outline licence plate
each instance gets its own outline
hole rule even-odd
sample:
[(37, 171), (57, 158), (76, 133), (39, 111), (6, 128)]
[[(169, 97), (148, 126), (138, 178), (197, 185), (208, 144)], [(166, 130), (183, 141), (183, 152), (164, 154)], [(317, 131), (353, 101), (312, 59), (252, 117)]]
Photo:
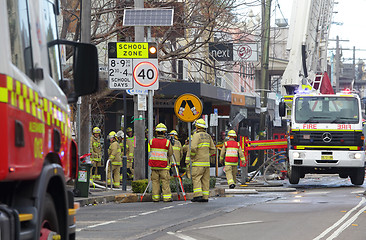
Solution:
[(333, 156), (329, 155), (322, 155), (321, 158), (321, 160), (333, 160)]

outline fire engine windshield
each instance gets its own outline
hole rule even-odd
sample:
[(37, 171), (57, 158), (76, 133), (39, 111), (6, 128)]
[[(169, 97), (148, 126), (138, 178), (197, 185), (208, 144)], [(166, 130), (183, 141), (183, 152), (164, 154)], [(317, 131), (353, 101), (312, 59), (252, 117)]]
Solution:
[(295, 103), (295, 122), (302, 123), (359, 123), (359, 109), (358, 102), (356, 98), (335, 96), (336, 97), (302, 97), (296, 98)]

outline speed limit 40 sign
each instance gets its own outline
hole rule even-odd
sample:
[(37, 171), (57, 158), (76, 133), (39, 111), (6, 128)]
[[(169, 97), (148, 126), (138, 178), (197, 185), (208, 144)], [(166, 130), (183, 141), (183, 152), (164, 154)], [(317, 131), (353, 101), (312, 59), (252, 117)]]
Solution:
[(141, 90), (157, 90), (159, 87), (159, 83), (158, 79), (159, 75), (158, 68), (158, 60), (156, 59), (140, 59), (138, 60), (134, 60), (133, 63), (133, 73), (134, 85), (134, 89)]
[(156, 43), (149, 42), (110, 42), (108, 45), (108, 60), (109, 87), (110, 89), (119, 90), (133, 89), (137, 91), (153, 90), (157, 90), (159, 86), (158, 83), (158, 51)]

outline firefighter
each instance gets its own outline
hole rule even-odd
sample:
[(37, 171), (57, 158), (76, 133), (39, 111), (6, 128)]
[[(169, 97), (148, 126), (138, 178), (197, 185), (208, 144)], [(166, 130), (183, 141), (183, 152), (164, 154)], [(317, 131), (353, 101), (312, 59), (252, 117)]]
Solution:
[(114, 131), (111, 131), (108, 136), (108, 137), (110, 141), (110, 145), (108, 151), (108, 159), (110, 160), (111, 164), (112, 165), (108, 168), (107, 179), (108, 179), (107, 183), (110, 184), (110, 176), (111, 172), (109, 171), (112, 171), (112, 175), (114, 187), (119, 188), (120, 186), (120, 169), (122, 164), (121, 157), (121, 150), (120, 146), (118, 142), (117, 135)]
[(240, 158), (242, 164), (245, 164), (245, 157), (242, 149), (240, 145), (236, 140), (237, 135), (235, 131), (231, 129), (228, 133), (229, 140), (225, 142), (222, 148), (220, 156), (220, 161), (222, 165), (224, 160), (225, 160), (225, 171), (228, 184), (231, 189), (235, 188), (236, 181), (236, 177), (238, 170), (238, 159)]
[[(120, 130), (120, 131), (117, 132), (117, 136), (121, 151), (121, 159), (123, 159), (124, 153), (124, 132)], [(128, 156), (129, 150), (129, 146), (133, 145), (132, 144), (129, 139), (126, 139), (126, 156)], [(131, 173), (131, 170), (128, 170), (128, 161), (127, 163), (127, 171)], [(120, 176), (120, 180), (122, 181), (122, 173)], [(122, 166), (123, 168), (123, 164), (122, 162)], [(121, 169), (122, 171), (122, 168)], [(132, 177), (133, 179), (133, 176)]]
[(127, 173), (128, 179), (133, 179), (134, 175), (134, 164), (133, 166), (134, 158), (134, 147), (135, 149), (134, 143), (135, 137), (134, 139), (132, 128), (130, 127), (129, 126), (126, 130), (127, 137), (128, 143), (126, 142), (127, 146), (128, 144), (127, 163)]
[(166, 126), (162, 123), (159, 123), (156, 127), (155, 131), (156, 133), (156, 137), (150, 140), (149, 144), (150, 146), (150, 154), (149, 163), (148, 163), (151, 168), (152, 194), (152, 198), (153, 202), (159, 202), (160, 198), (160, 180), (161, 182), (162, 186), (163, 202), (172, 202), (172, 197), (170, 187), (170, 171), (169, 173), (171, 163), (170, 160), (173, 154), (173, 149), (171, 145), (169, 140), (165, 138), (165, 134), (167, 130)]
[(190, 171), (190, 161), (189, 144), (189, 139), (188, 137), (185, 141), (185, 143), (182, 148), (183, 150), (183, 158), (185, 159), (183, 159), (185, 163), (185, 170), (187, 178), (191, 178)]
[(90, 152), (91, 154), (90, 159), (93, 165), (90, 172), (91, 179), (91, 183), (94, 180), (101, 180), (101, 176), (98, 172), (98, 168), (103, 166), (102, 165), (101, 159), (102, 149), (100, 141), (100, 136), (101, 132), (100, 128), (94, 126), (93, 130), (93, 134), (90, 139)]
[(177, 165), (178, 170), (180, 170), (180, 162), (183, 155), (183, 149), (181, 144), (179, 140), (178, 139), (178, 133), (174, 130), (172, 130), (169, 134), (170, 138), (169, 138), (172, 144), (174, 158)]
[(206, 122), (202, 119), (198, 119), (195, 124), (196, 128), (196, 131), (192, 137), (190, 159), (191, 157), (192, 167), (193, 193), (194, 193), (193, 197), (192, 202), (208, 202), (209, 193), (210, 171), (210, 156), (214, 154), (216, 150), (214, 143), (210, 135), (206, 131)]

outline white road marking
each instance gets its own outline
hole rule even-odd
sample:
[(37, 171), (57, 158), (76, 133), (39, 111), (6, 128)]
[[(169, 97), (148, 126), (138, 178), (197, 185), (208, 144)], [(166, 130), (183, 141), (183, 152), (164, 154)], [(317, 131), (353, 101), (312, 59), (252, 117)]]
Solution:
[(322, 238), (339, 225), (344, 221), (355, 211), (363, 204), (366, 202), (366, 199), (363, 197), (361, 201), (353, 208), (348, 212), (340, 219), (334, 224), (327, 229), (318, 236), (312, 240), (318, 240)]
[(364, 190), (360, 191), (356, 191), (350, 192), (353, 194), (361, 194), (365, 192)]
[(177, 237), (184, 240), (196, 240), (196, 239), (182, 234), (180, 233), (167, 232), (167, 234), (176, 236)]
[(342, 232), (352, 224), (358, 217), (358, 216), (366, 210), (366, 206), (365, 206), (354, 215), (347, 221), (334, 232), (331, 236), (327, 238), (327, 240), (331, 240), (335, 238)]
[(257, 223), (261, 223), (264, 221), (251, 221), (247, 222), (242, 222), (234, 223), (220, 224), (208, 226), (206, 226), (195, 228), (196, 229), (207, 229), (209, 228), (224, 227), (228, 226), (243, 225)]
[(114, 221), (110, 221), (102, 223), (89, 226), (79, 229), (76, 230), (76, 232), (77, 232), (87, 229), (94, 228), (100, 226), (107, 225), (112, 223), (116, 223), (117, 222), (115, 219)]
[(324, 195), (330, 193), (328, 192), (306, 192), (305, 195)]
[(169, 209), (175, 207), (173, 206), (169, 206), (167, 207), (162, 208), (159, 210), (164, 210)]
[(138, 214), (141, 215), (141, 216), (150, 214), (158, 212), (156, 211), (158, 210), (153, 210), (155, 211), (151, 211)]

